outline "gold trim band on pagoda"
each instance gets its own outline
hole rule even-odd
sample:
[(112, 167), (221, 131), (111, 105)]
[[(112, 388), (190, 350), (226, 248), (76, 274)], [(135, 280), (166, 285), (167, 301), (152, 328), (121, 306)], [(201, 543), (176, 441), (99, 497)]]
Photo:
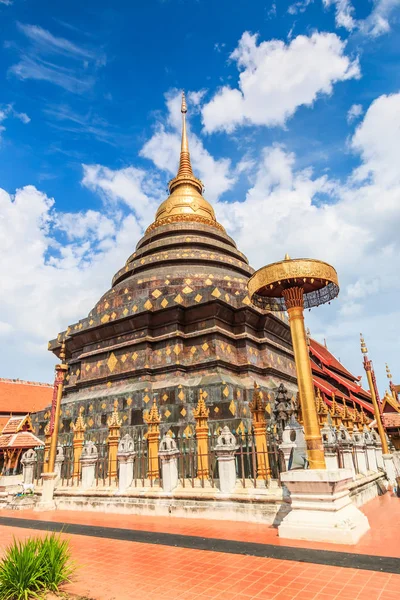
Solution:
[(164, 219), (159, 219), (154, 222), (147, 228), (145, 234), (149, 233), (159, 227), (164, 225), (168, 225), (173, 223), (186, 222), (194, 222), (204, 224), (215, 228), (225, 233), (225, 229), (221, 224), (216, 221), (203, 217), (199, 215), (181, 214), (173, 215), (163, 218)]

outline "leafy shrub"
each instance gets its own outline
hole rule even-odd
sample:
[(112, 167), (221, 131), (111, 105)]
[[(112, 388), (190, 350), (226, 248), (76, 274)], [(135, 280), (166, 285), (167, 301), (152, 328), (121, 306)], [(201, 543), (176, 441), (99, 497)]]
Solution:
[(57, 592), (61, 583), (69, 581), (75, 567), (70, 558), (69, 544), (67, 540), (62, 540), (60, 536), (53, 533), (43, 538), (31, 538), (23, 542), (15, 540), (6, 550), (5, 554), (0, 563), (0, 600), (27, 600), (31, 598), (40, 598), (40, 594), (47, 590)]

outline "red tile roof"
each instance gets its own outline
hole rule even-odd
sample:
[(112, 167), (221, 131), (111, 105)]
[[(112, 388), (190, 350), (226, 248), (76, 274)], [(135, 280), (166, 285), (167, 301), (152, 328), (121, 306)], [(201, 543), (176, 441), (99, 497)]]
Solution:
[(0, 417), (0, 434), (1, 434), (4, 427), (7, 423), (9, 419), (8, 415), (7, 417)]
[(382, 416), (383, 423), (386, 428), (395, 427), (400, 427), (400, 414), (398, 413), (384, 413)]
[(334, 355), (330, 353), (326, 347), (314, 340), (310, 338), (310, 350), (312, 354), (318, 358), (322, 363), (328, 367), (331, 367), (341, 373), (346, 377), (353, 381), (358, 379), (351, 373), (338, 361)]
[(0, 448), (34, 448), (38, 446), (44, 446), (44, 443), (32, 433), (27, 431), (23, 431), (15, 434), (3, 435), (5, 434), (0, 435)]
[(4, 413), (8, 414), (21, 413), (25, 414), (39, 411), (50, 405), (52, 401), (53, 390), (53, 386), (50, 384), (26, 381), (5, 379), (0, 378), (0, 413)]
[(10, 434), (17, 433), (24, 422), (26, 418), (26, 415), (23, 416), (11, 417), (8, 419), (6, 424), (3, 429), (2, 433), (5, 434)]

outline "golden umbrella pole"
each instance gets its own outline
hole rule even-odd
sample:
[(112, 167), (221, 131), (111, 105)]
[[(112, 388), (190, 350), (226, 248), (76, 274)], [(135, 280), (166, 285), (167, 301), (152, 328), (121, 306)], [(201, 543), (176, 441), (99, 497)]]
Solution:
[(323, 447), (314, 397), (314, 388), (305, 329), (304, 324), (304, 308), (309, 308), (328, 302), (337, 296), (339, 291), (337, 276), (335, 269), (326, 263), (310, 259), (291, 259), (287, 254), (284, 260), (261, 268), (249, 279), (248, 286), (251, 300), (257, 306), (266, 310), (275, 311), (288, 311), (291, 332), (303, 421), (309, 465), (311, 469), (326, 469)]
[(374, 376), (372, 368), (372, 362), (368, 358), (367, 354), (368, 350), (362, 335), (360, 335), (361, 341), (361, 350), (363, 355), (364, 368), (366, 372), (368, 382), (370, 390), (372, 403), (374, 408), (375, 419), (377, 424), (378, 432), (381, 440), (382, 448), (382, 453), (385, 455), (389, 454), (389, 450), (385, 431), (383, 426), (380, 409), (379, 408), (378, 401), (374, 379)]
[(283, 295), (287, 309), (292, 339), (298, 385), (302, 411), (303, 422), (309, 465), (311, 469), (325, 469), (326, 467), (322, 438), (320, 432), (314, 398), (314, 387), (312, 376), (311, 367), (304, 323), (304, 309), (303, 292), (302, 288), (294, 287), (284, 291)]
[(65, 363), (65, 342), (63, 342), (61, 347), (60, 356), (62, 363), (56, 365), (56, 376), (54, 388), (54, 396), (51, 414), (50, 427), (51, 439), (48, 465), (47, 472), (52, 474), (54, 471), (57, 448), (61, 407), (61, 401), (65, 377), (68, 367)]

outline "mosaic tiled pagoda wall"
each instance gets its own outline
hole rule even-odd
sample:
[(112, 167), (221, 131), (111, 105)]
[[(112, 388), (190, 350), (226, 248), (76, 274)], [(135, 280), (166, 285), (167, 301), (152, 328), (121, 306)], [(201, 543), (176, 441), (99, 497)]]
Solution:
[[(291, 394), (295, 392), (295, 371), (289, 329), (285, 320), (250, 305), (246, 284), (253, 271), (246, 258), (216, 220), (212, 206), (202, 197), (202, 183), (192, 174), (184, 122), (180, 165), (177, 177), (170, 182), (170, 195), (157, 211), (155, 222), (150, 226), (123, 268), (114, 275), (111, 289), (106, 292), (87, 317), (70, 326), (48, 345), (57, 356), (65, 339), (69, 370), (62, 403), (61, 440), (68, 441), (71, 423), (76, 419), (80, 407), (84, 406), (88, 437), (97, 438), (107, 435), (107, 419), (117, 398), (124, 429), (143, 427), (143, 412), (156, 394), (162, 418), (161, 430), (190, 434), (194, 429), (193, 409), (201, 389), (205, 390), (212, 428), (228, 423), (232, 429), (240, 430), (249, 426), (251, 416), (248, 406), (255, 380), (272, 400), (279, 384), (283, 382)], [(43, 436), (50, 409), (34, 415), (36, 432)]]

